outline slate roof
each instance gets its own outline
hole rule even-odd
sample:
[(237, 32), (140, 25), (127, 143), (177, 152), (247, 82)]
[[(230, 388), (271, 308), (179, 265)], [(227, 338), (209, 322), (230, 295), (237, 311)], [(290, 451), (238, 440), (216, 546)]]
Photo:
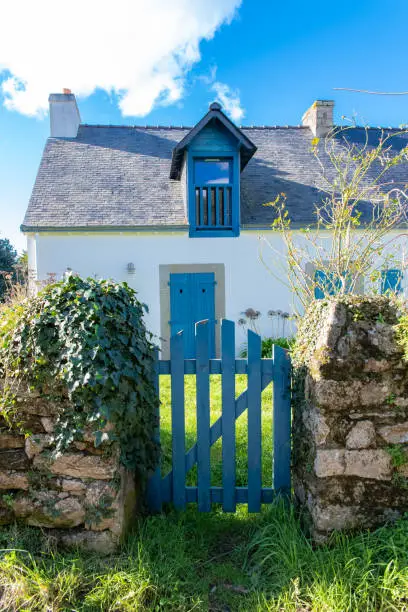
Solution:
[[(169, 179), (173, 148), (189, 133), (190, 128), (107, 126), (81, 125), (76, 139), (48, 138), (23, 224), (22, 230), (97, 228), (185, 228), (187, 223), (183, 197), (182, 181)], [(308, 127), (254, 127), (241, 130), (258, 149), (241, 174), (241, 226), (268, 227), (273, 219), (273, 210), (262, 205), (272, 200), (280, 193), (285, 193), (291, 218), (295, 224), (302, 225), (312, 222), (314, 206), (322, 198), (320, 169), (311, 152), (312, 135)], [(408, 164), (394, 167), (388, 179), (400, 184), (408, 182)], [(347, 136), (356, 142), (363, 142), (366, 134), (364, 128), (352, 128)], [(408, 145), (408, 137), (404, 135), (393, 138), (396, 149)], [(378, 140), (380, 129), (371, 128), (368, 133), (372, 145)]]

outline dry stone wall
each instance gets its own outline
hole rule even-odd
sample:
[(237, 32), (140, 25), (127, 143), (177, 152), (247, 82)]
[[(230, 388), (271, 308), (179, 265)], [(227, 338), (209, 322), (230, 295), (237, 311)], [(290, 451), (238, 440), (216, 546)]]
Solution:
[(397, 308), (386, 297), (371, 298), (345, 298), (316, 305), (309, 311), (299, 331), (299, 338), (294, 357), (294, 420), (293, 424), (294, 480), (296, 499), (305, 511), (303, 515), (310, 532), (317, 541), (324, 540), (334, 530), (372, 527), (395, 519), (408, 510), (408, 365), (396, 337), (398, 318)]
[(15, 425), (11, 428), (4, 419), (0, 419), (0, 525), (18, 521), (34, 526), (50, 529), (59, 542), (67, 546), (75, 545), (107, 554), (114, 550), (131, 523), (135, 512), (136, 498), (136, 487), (133, 474), (124, 468), (119, 461), (119, 450), (115, 444), (105, 442), (96, 449), (92, 432), (87, 432), (61, 453), (56, 454), (53, 435), (58, 415), (66, 406), (67, 400), (62, 397), (59, 401), (46, 399), (36, 392), (17, 396)]

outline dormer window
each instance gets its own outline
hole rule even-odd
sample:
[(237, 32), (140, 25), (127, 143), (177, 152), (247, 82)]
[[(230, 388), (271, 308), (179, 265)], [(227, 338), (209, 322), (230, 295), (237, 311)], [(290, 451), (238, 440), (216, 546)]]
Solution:
[(208, 112), (199, 122), (174, 148), (170, 173), (170, 179), (186, 181), (185, 198), (186, 211), (188, 219), (190, 237), (219, 237), (238, 236), (240, 227), (240, 174), (257, 149), (244, 133), (231, 122), (222, 111), (219, 103), (212, 103)]
[(233, 231), (233, 159), (221, 157), (217, 158), (209, 158), (195, 157), (193, 160), (193, 174), (195, 202), (195, 232), (201, 232), (210, 230), (219, 231)]

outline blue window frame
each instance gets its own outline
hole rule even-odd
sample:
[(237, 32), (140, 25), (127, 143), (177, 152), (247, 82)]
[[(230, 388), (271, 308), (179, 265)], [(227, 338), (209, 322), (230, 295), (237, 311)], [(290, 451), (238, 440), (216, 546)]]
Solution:
[(381, 276), (381, 294), (384, 294), (388, 292), (399, 293), (402, 291), (402, 271), (398, 269), (388, 269), (382, 271)]
[(203, 154), (205, 153), (190, 153), (188, 160), (188, 174), (189, 188), (188, 193), (189, 207), (190, 237), (216, 237), (237, 236), (239, 232), (239, 168), (238, 164), (239, 158), (238, 153), (229, 153), (225, 155)]

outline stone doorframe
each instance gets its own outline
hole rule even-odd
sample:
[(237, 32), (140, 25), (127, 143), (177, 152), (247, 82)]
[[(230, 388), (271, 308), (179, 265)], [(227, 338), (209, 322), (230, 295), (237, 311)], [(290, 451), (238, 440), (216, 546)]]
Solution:
[(215, 346), (216, 356), (219, 357), (220, 353), (220, 320), (225, 317), (225, 268), (224, 264), (170, 264), (159, 266), (160, 298), (160, 322), (161, 344), (161, 359), (170, 359), (170, 349), (169, 345), (170, 335), (170, 287), (169, 285), (171, 273), (214, 273), (216, 283), (215, 288), (215, 317), (217, 321), (215, 332)]

